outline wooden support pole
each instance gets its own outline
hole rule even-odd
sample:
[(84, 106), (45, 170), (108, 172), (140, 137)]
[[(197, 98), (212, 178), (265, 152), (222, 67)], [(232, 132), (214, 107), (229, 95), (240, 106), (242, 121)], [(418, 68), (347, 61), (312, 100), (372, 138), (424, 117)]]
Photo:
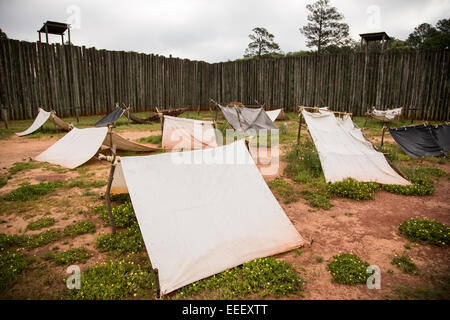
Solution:
[(116, 165), (116, 145), (112, 143), (112, 134), (113, 134), (112, 130), (113, 126), (112, 125), (108, 125), (108, 133), (110, 137), (110, 147), (112, 154), (113, 157), (109, 175), (107, 187), (105, 195), (107, 209), (110, 222), (111, 226), (111, 230), (112, 234), (116, 234), (116, 228), (114, 218), (112, 214), (110, 195), (111, 188), (114, 176), (115, 169)]
[(382, 133), (381, 144), (380, 146), (382, 147), (384, 143), (384, 138), (385, 132), (387, 129), (388, 128), (384, 125), (382, 129)]
[(46, 26), (45, 24), (45, 29), (46, 39), (47, 45), (49, 43), (48, 34), (47, 24)]
[(75, 107), (75, 112), (77, 123), (79, 123), (79, 107)]
[(157, 268), (154, 268), (153, 270), (154, 272), (156, 288), (156, 296), (159, 300), (161, 298), (160, 289), (159, 272)]
[(70, 25), (68, 28), (68, 37), (69, 45), (71, 45), (71, 38), (70, 29)]
[(298, 128), (297, 143), (298, 146), (300, 144), (301, 132), (301, 125), (302, 119), (303, 115), (302, 117), (302, 112), (300, 111), (299, 115)]

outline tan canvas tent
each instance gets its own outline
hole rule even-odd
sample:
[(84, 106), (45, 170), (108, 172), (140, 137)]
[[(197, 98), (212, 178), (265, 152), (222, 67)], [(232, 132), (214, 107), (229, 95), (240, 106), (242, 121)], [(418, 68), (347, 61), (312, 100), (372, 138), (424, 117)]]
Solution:
[(168, 116), (164, 116), (162, 139), (162, 147), (167, 150), (190, 150), (201, 149), (211, 147), (216, 147), (217, 145), (215, 130), (214, 125), (212, 121), (205, 121)]
[[(116, 190), (128, 190), (152, 266), (158, 269), (161, 293), (166, 294), (193, 282), (205, 278), (254, 259), (268, 256), (291, 250), (302, 245), (303, 240), (271, 192), (257, 168), (243, 141), (243, 139), (228, 145), (200, 150), (159, 154), (151, 156), (131, 157), (121, 157), (119, 167), (115, 172), (113, 183)], [(204, 159), (197, 163), (190, 162), (193, 159)]]

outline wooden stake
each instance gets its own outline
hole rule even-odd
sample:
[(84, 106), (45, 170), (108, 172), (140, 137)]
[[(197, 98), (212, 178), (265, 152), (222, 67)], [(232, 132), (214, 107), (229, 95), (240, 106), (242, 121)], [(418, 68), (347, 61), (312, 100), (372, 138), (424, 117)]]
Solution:
[(156, 296), (159, 300), (161, 298), (160, 289), (159, 272), (157, 268), (154, 268), (153, 270), (154, 272), (156, 288)]

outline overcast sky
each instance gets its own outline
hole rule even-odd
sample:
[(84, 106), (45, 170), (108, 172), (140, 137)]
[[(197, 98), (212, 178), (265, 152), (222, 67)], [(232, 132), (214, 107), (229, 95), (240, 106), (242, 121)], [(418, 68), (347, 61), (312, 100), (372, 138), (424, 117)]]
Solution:
[[(123, 1), (98, 0), (58, 0), (0, 0), (0, 28), (11, 38), (35, 42), (38, 38), (37, 31), (46, 20), (72, 23), (71, 37), (74, 44), (102, 49), (132, 51), (167, 55), (171, 54), (176, 57), (213, 62), (232, 60), (242, 57), (249, 42), (248, 36), (254, 27), (264, 27), (275, 36), (275, 40), (284, 52), (307, 50), (304, 36), (300, 34), (299, 28), (307, 23), (307, 15), (306, 4), (315, 2), (302, 0), (130, 0)], [(424, 22), (434, 24), (440, 19), (450, 17), (450, 0), (331, 0), (331, 4), (336, 7), (345, 17), (345, 22), (349, 24), (351, 37), (359, 41), (359, 33), (385, 31), (390, 35), (400, 39), (406, 39), (416, 26)], [(60, 42), (60, 37), (54, 35), (50, 37), (51, 42)]]

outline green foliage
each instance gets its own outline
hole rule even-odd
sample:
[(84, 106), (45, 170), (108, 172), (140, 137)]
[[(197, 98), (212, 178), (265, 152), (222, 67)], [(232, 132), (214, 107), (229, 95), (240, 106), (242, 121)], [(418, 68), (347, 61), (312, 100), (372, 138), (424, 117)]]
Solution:
[(333, 260), (329, 263), (327, 267), (331, 274), (335, 282), (339, 283), (352, 285), (365, 283), (370, 275), (366, 271), (369, 264), (368, 262), (362, 260), (357, 256), (353, 254), (343, 253), (334, 256)]
[(96, 229), (95, 225), (91, 222), (87, 221), (79, 221), (81, 222), (74, 223), (66, 227), (63, 232), (63, 236), (67, 236), (76, 237), (76, 236), (88, 233), (95, 233)]
[(391, 264), (396, 266), (404, 272), (410, 274), (414, 273), (417, 269), (417, 267), (412, 261), (408, 254), (404, 251), (403, 253), (400, 257), (396, 257), (392, 260)]
[(333, 206), (330, 201), (330, 193), (328, 190), (322, 170), (319, 156), (313, 143), (309, 140), (305, 142), (301, 143), (293, 148), (290, 152), (286, 154), (285, 158), (288, 163), (285, 169), (285, 174), (299, 184), (306, 184), (307, 188), (301, 191), (301, 193), (305, 199), (309, 201), (310, 206), (327, 210)]
[(38, 230), (47, 227), (53, 226), (55, 223), (56, 222), (54, 218), (48, 217), (44, 217), (29, 223), (26, 228), (28, 230)]
[(20, 245), (24, 243), (24, 236), (5, 234), (1, 233), (0, 236), (0, 250), (3, 254), (3, 251), (11, 247)]
[(40, 167), (42, 164), (38, 162), (17, 162), (9, 169), (9, 173), (12, 175), (17, 173), (18, 172), (32, 169)]
[(330, 5), (328, 0), (319, 0), (312, 4), (307, 4), (306, 7), (309, 11), (308, 18), (308, 24), (300, 29), (300, 31), (307, 39), (306, 45), (309, 47), (317, 47), (319, 53), (326, 47), (333, 45), (339, 46), (347, 44), (349, 41), (349, 26), (343, 22), (344, 16), (338, 12), (337, 8)]
[(278, 261), (271, 257), (253, 260), (242, 265), (188, 285), (178, 290), (177, 297), (183, 299), (190, 296), (207, 295), (209, 299), (212, 296), (219, 299), (240, 299), (255, 294), (263, 297), (269, 295), (274, 295), (278, 297), (293, 294), (301, 294), (304, 283), (292, 265), (283, 261)]
[(252, 42), (249, 43), (248, 47), (245, 51), (244, 57), (255, 57), (262, 58), (260, 57), (270, 56), (277, 53), (280, 53), (280, 48), (278, 44), (274, 42), (274, 35), (268, 32), (265, 28), (261, 27), (257, 27), (252, 30), (254, 34), (250, 34), (249, 37)]
[(110, 196), (111, 203), (112, 202), (114, 202), (120, 204), (131, 201), (130, 197), (128, 193), (124, 194), (114, 194)]
[(28, 250), (32, 250), (32, 249), (43, 246), (56, 241), (60, 239), (62, 235), (61, 231), (57, 229), (53, 229), (37, 234), (26, 237), (24, 242), (25, 246)]
[(0, 291), (3, 291), (9, 287), (20, 273), (26, 269), (31, 262), (23, 253), (20, 249), (0, 254)]
[(85, 263), (92, 255), (93, 254), (86, 249), (87, 248), (82, 247), (78, 248), (74, 248), (60, 253), (54, 254), (50, 257), (54, 260), (57, 265), (68, 265), (76, 263)]
[(152, 135), (150, 136), (141, 138), (137, 141), (144, 143), (159, 144), (157, 145), (161, 146), (162, 140), (162, 136), (160, 135)]
[(88, 181), (82, 178), (76, 178), (68, 181), (64, 186), (64, 187), (69, 188), (73, 188), (77, 187), (83, 189), (91, 188), (96, 188), (101, 187), (106, 185), (108, 183), (105, 181)]
[[(126, 202), (122, 204), (111, 209), (112, 215), (114, 219), (115, 226), (121, 228), (125, 228), (137, 224), (136, 216), (135, 215), (131, 202)], [(100, 218), (104, 221), (109, 225), (110, 223), (109, 216), (105, 206), (101, 212)]]
[(393, 162), (396, 161), (406, 161), (411, 160), (410, 156), (405, 154), (399, 146), (395, 143), (384, 143), (380, 150), (382, 152), (383, 152), (388, 159)]
[(360, 182), (351, 178), (347, 178), (342, 181), (329, 184), (328, 188), (331, 194), (341, 197), (350, 198), (356, 200), (366, 200), (373, 199), (373, 194), (379, 190), (380, 190), (380, 186), (378, 183), (368, 182)]
[(68, 290), (71, 299), (80, 300), (108, 300), (128, 298), (147, 295), (151, 292), (155, 290), (154, 277), (150, 264), (143, 266), (125, 260), (115, 261), (110, 260), (100, 265), (98, 263), (81, 274), (81, 285), (80, 289)]
[(293, 148), (285, 157), (288, 163), (285, 173), (297, 183), (305, 183), (309, 182), (315, 178), (318, 178), (323, 176), (319, 155), (318, 154), (313, 143), (309, 139), (305, 142), (301, 143)]
[(408, 300), (450, 300), (450, 274), (431, 276), (431, 283), (432, 284), (418, 287), (400, 286), (393, 286), (392, 290), (396, 295), (395, 299)]
[(1, 188), (7, 184), (8, 180), (8, 178), (3, 176), (0, 176), (0, 188)]
[(309, 184), (308, 185), (308, 189), (301, 191), (304, 198), (309, 201), (309, 205), (312, 207), (321, 209), (328, 210), (333, 206), (330, 201), (330, 193), (325, 182), (320, 180), (318, 180)]
[(143, 239), (139, 229), (137, 225), (136, 226), (130, 227), (123, 231), (119, 231), (114, 234), (109, 234), (111, 233), (100, 235), (97, 239), (97, 247), (99, 251), (117, 251), (121, 253), (126, 252), (134, 253), (142, 251), (145, 247)]
[(410, 241), (422, 243), (426, 243), (441, 246), (447, 246), (450, 242), (450, 227), (447, 226), (439, 222), (431, 220), (427, 218), (416, 218), (404, 221), (399, 227), (399, 233), (407, 237)]
[(268, 182), (268, 185), (271, 189), (273, 191), (280, 197), (285, 204), (287, 204), (298, 201), (300, 194), (300, 192), (288, 182), (277, 178), (273, 180)]
[(410, 181), (414, 183), (411, 185), (383, 185), (384, 190), (392, 193), (405, 195), (416, 196), (421, 196), (432, 195), (434, 192), (434, 187), (432, 183), (426, 180), (416, 180), (414, 181)]
[(51, 192), (58, 187), (62, 186), (62, 180), (55, 180), (57, 181), (45, 183), (43, 182), (31, 186), (28, 182), (23, 184), (18, 188), (6, 195), (4, 199), (8, 201), (22, 201), (33, 200), (38, 198)]

